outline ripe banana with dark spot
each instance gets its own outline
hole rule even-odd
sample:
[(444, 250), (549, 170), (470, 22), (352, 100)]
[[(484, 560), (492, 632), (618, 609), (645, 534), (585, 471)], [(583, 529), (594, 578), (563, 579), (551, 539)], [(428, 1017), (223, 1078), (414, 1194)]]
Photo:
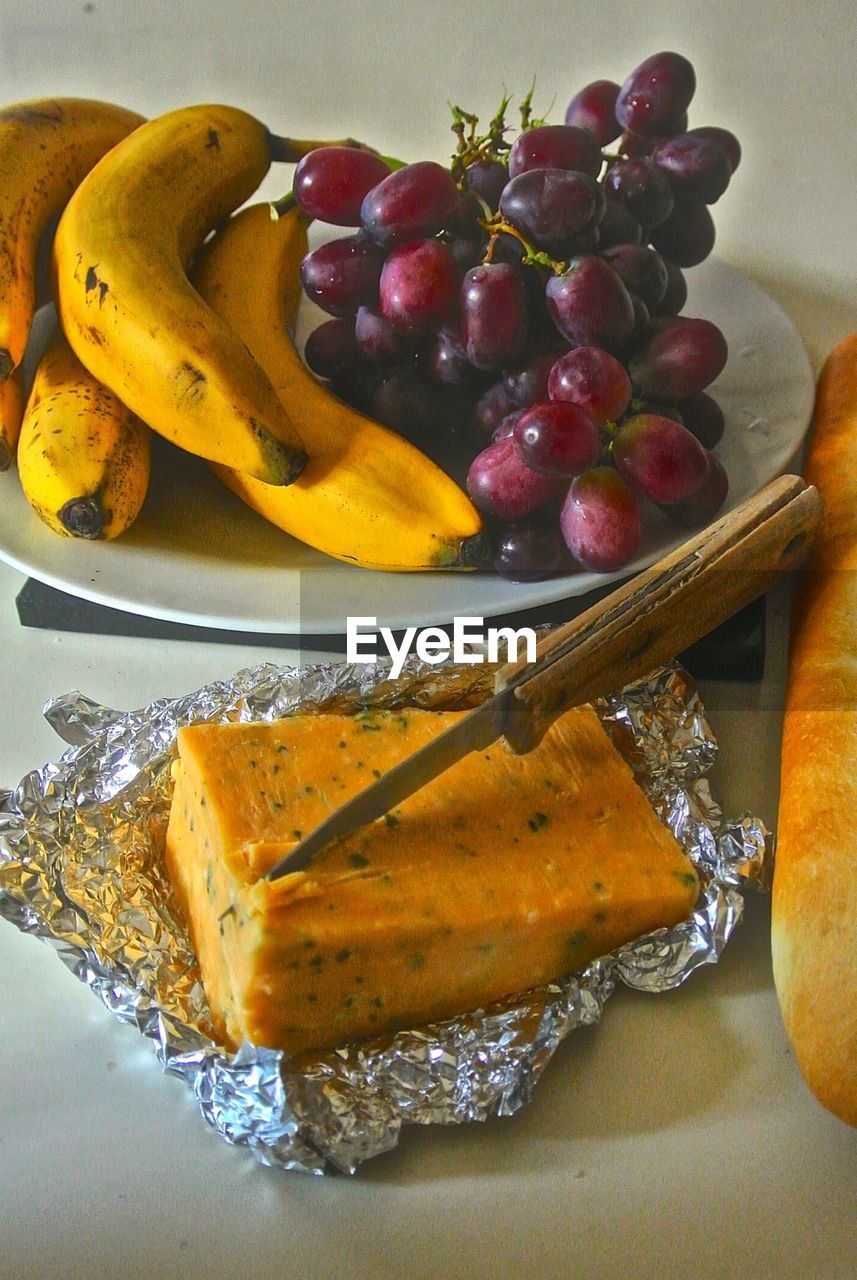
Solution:
[(215, 314), (188, 282), (187, 267), (209, 231), (249, 197), (263, 179), (273, 159), (296, 159), (312, 146), (276, 138), (258, 121), (239, 109), (215, 105), (179, 109), (144, 125), (108, 154), (76, 190), (59, 222), (54, 243), (54, 267), (58, 312), (69, 343), (87, 369), (151, 427), (182, 448), (275, 485), (291, 485), (306, 464), (303, 442), (267, 377), (231, 327)]
[(7, 470), (14, 457), (19, 436), (23, 411), (23, 388), (19, 370), (14, 370), (5, 381), (0, 382), (0, 470)]
[(311, 458), (298, 482), (283, 490), (221, 466), (213, 467), (219, 478), (257, 512), (282, 529), (333, 557), (368, 568), (401, 571), (475, 567), (484, 551), (480, 517), (463, 490), (433, 462), (403, 438), (343, 404), (313, 378), (290, 341), (301, 293), (298, 268), (307, 249), (306, 220), (295, 207), (275, 218), (276, 210), (267, 204), (251, 206), (233, 217), (206, 247), (193, 277), (197, 288), (214, 310), (236, 330), (266, 372), (300, 431)]
[(99, 384), (79, 362), (61, 333), (56, 331), (39, 363), (24, 415), (18, 449), (18, 468), (23, 490), (31, 506), (48, 526), (61, 535), (90, 539), (111, 539), (125, 531), (134, 521), (145, 498), (149, 482), (151, 432), (111, 391)]
[(123, 108), (103, 102), (70, 98), (54, 98), (15, 104), (0, 110), (0, 379), (6, 378), (21, 361), (30, 331), (35, 304), (36, 257), (40, 236), (52, 217), (59, 212), (79, 183), (101, 157), (142, 123), (144, 118)]

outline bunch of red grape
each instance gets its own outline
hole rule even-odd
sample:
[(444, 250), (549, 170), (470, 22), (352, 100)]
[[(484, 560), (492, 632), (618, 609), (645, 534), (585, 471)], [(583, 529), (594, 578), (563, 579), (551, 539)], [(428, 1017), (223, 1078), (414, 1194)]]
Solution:
[(731, 132), (713, 127), (688, 130), (687, 109), (695, 89), (695, 73), (686, 58), (666, 51), (644, 61), (621, 86), (601, 79), (587, 86), (570, 102), (563, 126), (532, 120), (529, 94), (522, 107), (522, 131), (510, 145), (504, 118), (508, 98), (482, 136), (475, 116), (453, 109), (458, 150), (449, 169), (429, 160), (400, 166), (367, 150), (340, 147), (314, 150), (297, 166), (293, 194), (307, 215), (357, 232), (314, 249), (303, 261), (301, 276), (306, 295), (331, 316), (306, 341), (305, 359), (343, 398), (407, 437), (463, 479), (492, 532), (495, 570), (517, 581), (548, 577), (573, 563), (605, 572), (629, 563), (640, 545), (646, 500), (683, 526), (704, 525), (726, 499), (728, 478), (712, 452), (724, 429), (723, 413), (705, 390), (726, 365), (727, 347), (721, 331), (709, 321), (679, 316), (688, 296), (683, 270), (707, 258), (716, 237), (709, 207), (723, 194), (740, 160), (740, 146)]

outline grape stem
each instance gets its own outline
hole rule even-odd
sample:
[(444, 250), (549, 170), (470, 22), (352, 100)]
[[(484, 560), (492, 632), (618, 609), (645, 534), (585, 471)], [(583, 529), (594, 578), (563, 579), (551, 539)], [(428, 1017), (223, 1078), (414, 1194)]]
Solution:
[(545, 252), (537, 249), (533, 245), (517, 228), (498, 213), (489, 219), (480, 220), (480, 225), (487, 231), (489, 239), (482, 261), (484, 266), (492, 263), (495, 248), (500, 236), (504, 234), (510, 235), (520, 243), (524, 250), (522, 258), (524, 265), (546, 268), (559, 275), (564, 273), (568, 268), (568, 263), (553, 258)]
[(490, 122), (486, 133), (478, 135), (479, 117), (453, 104), (449, 104), (453, 119), (452, 128), (457, 140), (457, 149), (451, 160), (450, 171), (458, 186), (466, 190), (467, 182), (466, 171), (474, 163), (485, 160), (503, 160), (503, 153), (510, 149), (510, 145), (505, 139), (506, 128), (505, 115), (511, 101), (511, 95), (504, 91), (504, 97)]

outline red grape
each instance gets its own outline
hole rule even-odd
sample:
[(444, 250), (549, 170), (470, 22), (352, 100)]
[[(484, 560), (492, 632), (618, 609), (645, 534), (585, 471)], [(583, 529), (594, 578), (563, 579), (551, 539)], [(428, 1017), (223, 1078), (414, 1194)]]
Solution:
[(304, 355), (307, 364), (312, 371), (322, 378), (336, 380), (349, 377), (359, 365), (361, 352), (356, 340), (353, 322), (347, 319), (333, 319), (320, 325), (311, 332), (305, 344)]
[(600, 457), (601, 445), (597, 426), (585, 409), (566, 401), (546, 401), (526, 409), (514, 428), (515, 439), (524, 461), (533, 469), (552, 476), (570, 478), (594, 466)]
[(708, 471), (708, 454), (696, 438), (681, 425), (669, 418), (651, 414), (639, 414), (626, 420), (615, 436), (613, 444), (613, 458), (622, 476), (640, 493), (657, 503), (674, 503), (689, 497), (702, 486)]
[(648, 58), (635, 69), (622, 85), (616, 103), (616, 118), (624, 128), (646, 138), (656, 138), (673, 133), (689, 105), (695, 91), (696, 81), (694, 70), (690, 62), (680, 55), (672, 52), (661, 52)]
[(434, 338), (428, 352), (428, 363), (434, 380), (441, 385), (456, 388), (470, 390), (475, 386), (484, 385), (484, 376), (480, 374), (468, 360), (460, 333), (456, 328), (448, 325), (440, 328)]
[(720, 146), (726, 155), (733, 173), (739, 167), (742, 153), (739, 141), (730, 131), (716, 126), (703, 126), (689, 131), (692, 135), (710, 140)]
[(404, 335), (397, 332), (389, 322), (375, 310), (366, 306), (361, 306), (358, 310), (354, 323), (355, 339), (360, 350), (366, 359), (378, 363), (394, 363), (402, 361), (412, 354), (412, 345)]
[(548, 393), (552, 400), (569, 402), (585, 409), (599, 426), (618, 420), (628, 407), (631, 399), (631, 386), (629, 377), (622, 364), (607, 352), (597, 347), (586, 346), (576, 348), (562, 356), (553, 366), (548, 383)]
[(447, 246), (437, 239), (410, 242), (394, 249), (386, 260), (381, 274), (379, 292), (381, 314), (399, 333), (416, 333), (441, 324), (454, 306), (458, 287), (458, 274), (454, 260)]
[(513, 179), (524, 172), (539, 169), (558, 169), (585, 173), (594, 179), (598, 177), (602, 164), (600, 144), (590, 131), (568, 125), (542, 125), (521, 133), (513, 144), (509, 153), (509, 176)]
[(661, 506), (665, 513), (676, 523), (684, 527), (696, 527), (708, 523), (724, 504), (728, 491), (728, 478), (720, 461), (713, 456), (709, 456), (709, 468), (707, 476), (699, 490), (684, 500), (674, 504)]
[(688, 292), (686, 280), (680, 268), (664, 258), (667, 274), (667, 285), (665, 294), (655, 313), (658, 317), (667, 316), (678, 316), (687, 301)]
[(558, 330), (572, 346), (597, 346), (613, 352), (623, 349), (634, 329), (634, 307), (627, 290), (618, 275), (603, 259), (589, 255), (582, 255), (571, 259), (566, 273), (550, 277), (546, 287), (548, 308)]
[(710, 254), (715, 242), (715, 226), (708, 206), (696, 197), (675, 190), (673, 211), (668, 218), (651, 232), (651, 243), (666, 259), (683, 268), (688, 268), (699, 264)]
[(725, 418), (722, 410), (715, 400), (705, 392), (699, 392), (681, 401), (678, 407), (681, 413), (686, 426), (705, 448), (712, 449), (719, 443), (725, 428)]
[(644, 229), (652, 229), (665, 221), (673, 210), (674, 196), (667, 176), (648, 158), (620, 160), (610, 166), (604, 180), (604, 186), (608, 199), (613, 199), (623, 204)]
[(516, 582), (535, 581), (553, 576), (561, 569), (565, 558), (565, 546), (555, 519), (535, 517), (502, 528), (495, 545), (494, 568), (500, 576)]
[(378, 155), (366, 150), (348, 147), (326, 147), (311, 151), (301, 159), (296, 168), (293, 181), (293, 192), (300, 207), (311, 217), (339, 226), (359, 226), (361, 205), (366, 194), (390, 173), (389, 167)]
[(617, 138), (622, 131), (622, 126), (616, 121), (615, 108), (620, 86), (611, 81), (607, 80), (597, 80), (585, 86), (571, 101), (565, 114), (565, 124), (589, 130), (595, 137), (600, 147), (604, 147)]
[(527, 339), (527, 313), (525, 289), (516, 270), (508, 264), (492, 263), (473, 268), (465, 275), (461, 290), (461, 331), (467, 357), (478, 369), (499, 369), (514, 362), (521, 354)]
[(621, 244), (604, 251), (602, 255), (618, 274), (629, 291), (639, 297), (649, 310), (655, 310), (662, 300), (666, 291), (668, 280), (667, 268), (661, 256), (654, 250), (646, 246), (629, 244)]
[(532, 168), (513, 177), (504, 189), (500, 201), (500, 209), (504, 217), (542, 249), (552, 252), (562, 253), (570, 238), (588, 226), (603, 209), (603, 194), (596, 180), (580, 172), (555, 168)]
[(728, 158), (722, 148), (714, 141), (688, 133), (681, 133), (662, 141), (653, 149), (652, 160), (657, 166), (669, 175), (674, 187), (697, 197), (707, 204), (715, 203), (728, 187), (732, 171)]
[(378, 247), (361, 235), (332, 240), (304, 256), (301, 268), (301, 282), (308, 298), (331, 315), (338, 317), (353, 316), (360, 305), (372, 303), (376, 300), (384, 255)]
[(614, 467), (602, 466), (585, 472), (573, 481), (561, 511), (560, 526), (565, 542), (575, 559), (586, 569), (598, 572), (606, 572), (620, 568), (633, 558), (639, 547), (642, 534), (642, 515), (638, 499)]
[(421, 161), (404, 167), (390, 174), (367, 193), (361, 205), (361, 223), (373, 240), (385, 247), (396, 245), (434, 235), (443, 228), (456, 212), (459, 200), (459, 193), (449, 171), (433, 161)]
[(471, 499), (480, 510), (507, 520), (513, 520), (532, 512), (557, 496), (563, 487), (556, 479), (534, 471), (523, 460), (512, 435), (491, 444), (474, 459), (468, 472), (466, 486)]
[(728, 348), (722, 332), (712, 322), (702, 319), (676, 318), (668, 326), (654, 333), (645, 346), (632, 357), (630, 367), (631, 378), (644, 394), (673, 401), (680, 401), (702, 390), (722, 372), (727, 360)]

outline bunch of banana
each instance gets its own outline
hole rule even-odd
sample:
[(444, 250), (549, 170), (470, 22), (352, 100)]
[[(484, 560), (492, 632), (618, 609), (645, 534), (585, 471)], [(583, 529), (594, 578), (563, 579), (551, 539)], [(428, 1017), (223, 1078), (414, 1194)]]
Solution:
[(10, 466), (18, 437), (22, 406), (21, 388), (11, 376), (22, 358), (30, 332), (35, 305), (37, 251), (41, 235), (52, 217), (58, 213), (83, 178), (103, 155), (143, 122), (142, 116), (112, 104), (75, 98), (53, 98), (12, 105), (0, 110), (0, 470)]
[(62, 334), (57, 330), (40, 361), (24, 414), (18, 450), (18, 468), (23, 490), (31, 506), (50, 528), (62, 535), (88, 539), (110, 539), (125, 531), (139, 514), (149, 483), (151, 436), (148, 428), (80, 364)]
[(306, 221), (299, 210), (291, 207), (276, 218), (276, 208), (266, 204), (249, 207), (233, 217), (206, 247), (194, 275), (194, 284), (211, 307), (238, 333), (266, 373), (300, 431), (310, 457), (302, 476), (287, 489), (273, 487), (234, 469), (214, 466), (217, 476), (257, 512), (282, 529), (327, 554), (367, 568), (404, 571), (474, 567), (482, 555), (481, 521), (478, 513), (456, 483), (408, 441), (343, 404), (317, 382), (302, 361), (289, 337), (294, 328), (300, 296), (299, 266), (307, 248)]
[(179, 109), (145, 124), (113, 149), (79, 185), (60, 219), (54, 243), (55, 284), (59, 316), (70, 345), (86, 368), (156, 431), (183, 448), (274, 485), (291, 485), (307, 463), (303, 443), (269, 379), (231, 327), (212, 311), (188, 282), (187, 267), (208, 233), (254, 192), (274, 158), (296, 159), (309, 144), (292, 144), (274, 137), (257, 119), (235, 108), (214, 105)]

